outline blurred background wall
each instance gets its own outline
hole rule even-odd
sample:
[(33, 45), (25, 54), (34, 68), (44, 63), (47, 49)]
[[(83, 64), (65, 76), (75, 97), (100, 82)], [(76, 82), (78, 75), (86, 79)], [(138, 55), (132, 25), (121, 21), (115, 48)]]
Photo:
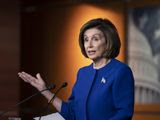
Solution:
[[(17, 72), (19, 71), (20, 67), (20, 35), (21, 37), (20, 25), (21, 21), (20, 20), (20, 5), (18, 0), (13, 1), (9, 0), (4, 0), (6, 1), (0, 1), (0, 113), (1, 113), (8, 108), (14, 105), (19, 101), (20, 93), (20, 82), (17, 77)], [(10, 115), (16, 115), (18, 111), (14, 110), (7, 114)]]
[[(2, 78), (0, 78), (0, 89), (1, 95), (0, 110), (1, 112), (14, 105), (21, 100), (37, 92), (37, 90), (17, 77), (17, 71), (25, 71), (33, 75), (37, 73), (41, 73), (41, 76), (45, 79), (47, 83), (55, 83), (59, 87), (64, 81), (68, 82), (68, 86), (57, 95), (65, 100), (69, 97), (73, 86), (75, 82), (78, 69), (83, 66), (90, 64), (92, 62), (87, 59), (81, 54), (78, 43), (78, 36), (80, 27), (87, 21), (93, 18), (99, 18), (97, 17), (107, 18), (113, 22), (117, 28), (121, 39), (122, 45), (120, 54), (117, 59), (126, 63), (128, 63), (129, 56), (128, 51), (129, 50), (128, 46), (129, 42), (128, 37), (128, 33), (129, 17), (128, 12), (131, 8), (160, 5), (159, 0), (140, 0), (142, 1), (134, 0), (70, 0), (24, 0), (12, 2), (8, 0), (5, 2), (0, 2), (0, 24), (0, 28), (2, 36), (0, 36), (0, 53), (1, 58), (0, 73)], [(8, 113), (6, 116), (14, 116), (19, 115), (23, 117), (31, 117), (39, 115), (40, 111), (47, 103), (46, 99), (41, 96), (37, 96)], [(160, 119), (160, 105), (155, 103), (149, 104), (138, 104), (135, 105), (135, 112), (134, 119), (139, 120), (146, 119), (151, 120), (156, 120)], [(50, 109), (43, 114), (51, 113), (56, 111), (51, 105)]]

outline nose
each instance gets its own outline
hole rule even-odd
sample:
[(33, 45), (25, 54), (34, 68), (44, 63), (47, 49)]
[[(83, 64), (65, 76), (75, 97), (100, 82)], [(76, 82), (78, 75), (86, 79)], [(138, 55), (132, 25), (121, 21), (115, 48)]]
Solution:
[(90, 48), (94, 47), (93, 46), (92, 40), (89, 40), (88, 43), (88, 47)]

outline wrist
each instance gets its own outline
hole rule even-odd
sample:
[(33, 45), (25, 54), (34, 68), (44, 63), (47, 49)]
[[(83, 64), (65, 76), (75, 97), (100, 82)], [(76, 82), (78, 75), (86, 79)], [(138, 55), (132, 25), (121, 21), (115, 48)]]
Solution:
[(44, 92), (43, 90), (42, 95), (48, 99), (46, 100), (50, 100), (53, 96), (54, 94), (48, 90), (45, 91)]
[(39, 91), (47, 91), (47, 87), (45, 86), (41, 86), (39, 87), (40, 86), (36, 87), (38, 90)]

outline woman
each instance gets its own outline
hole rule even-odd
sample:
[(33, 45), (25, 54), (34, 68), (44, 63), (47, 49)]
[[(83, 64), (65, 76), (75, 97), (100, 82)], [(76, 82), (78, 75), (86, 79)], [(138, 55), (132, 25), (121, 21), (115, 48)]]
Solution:
[[(79, 69), (76, 82), (72, 90), (72, 93), (67, 103), (56, 97), (52, 104), (60, 113), (66, 120), (131, 120), (134, 110), (134, 80), (131, 69), (125, 64), (115, 59), (118, 56), (120, 48), (120, 41), (119, 36), (117, 30), (113, 24), (109, 20), (105, 19), (97, 18), (99, 19), (94, 19), (89, 21), (82, 26), (79, 37), (79, 44), (83, 55), (94, 62), (90, 65)], [(39, 91), (46, 88), (46, 86), (39, 73), (36, 78), (24, 72), (18, 74), (24, 81), (28, 82), (39, 90)], [(47, 92), (42, 93), (49, 101), (53, 95), (50, 91), (45, 91)]]

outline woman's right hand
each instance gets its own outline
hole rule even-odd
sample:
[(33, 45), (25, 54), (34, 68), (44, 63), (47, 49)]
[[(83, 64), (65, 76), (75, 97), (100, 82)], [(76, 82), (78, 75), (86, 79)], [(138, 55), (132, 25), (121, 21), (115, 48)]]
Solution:
[(46, 85), (44, 81), (41, 77), (39, 73), (36, 74), (36, 77), (33, 76), (25, 72), (19, 72), (18, 74), (21, 79), (28, 83), (29, 83), (40, 91), (46, 89)]
[[(40, 91), (41, 91), (47, 88), (45, 83), (43, 79), (41, 77), (39, 73), (35, 76), (37, 77), (34, 77), (31, 75), (27, 73), (23, 72), (19, 72), (18, 74), (20, 78), (24, 80), (25, 82), (29, 83)], [(52, 103), (59, 112), (61, 111), (62, 101), (62, 100), (56, 97), (55, 97), (53, 102)], [(41, 94), (45, 96), (48, 101), (50, 101), (52, 98), (54, 94), (53, 94), (48, 90), (49, 91), (45, 91)]]

